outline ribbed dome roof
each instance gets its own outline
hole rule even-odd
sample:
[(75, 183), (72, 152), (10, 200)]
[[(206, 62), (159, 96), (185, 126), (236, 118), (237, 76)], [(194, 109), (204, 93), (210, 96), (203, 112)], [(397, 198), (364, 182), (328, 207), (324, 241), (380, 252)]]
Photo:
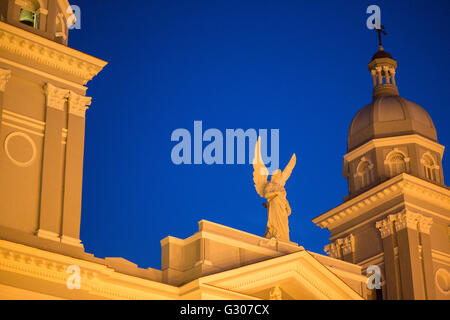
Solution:
[(425, 110), (420, 106), (399, 96), (382, 96), (360, 110), (354, 118), (350, 126), (348, 138), (348, 152), (373, 139), (413, 134), (419, 134), (432, 140), (437, 142), (437, 135), (435, 127), (431, 118)]

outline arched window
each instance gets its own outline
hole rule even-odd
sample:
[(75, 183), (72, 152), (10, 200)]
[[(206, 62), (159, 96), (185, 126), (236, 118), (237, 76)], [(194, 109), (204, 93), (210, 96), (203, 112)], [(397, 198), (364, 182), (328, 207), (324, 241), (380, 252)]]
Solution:
[(371, 169), (372, 171), (373, 165), (364, 157), (362, 157), (361, 160), (358, 165), (354, 177), (356, 181), (355, 185), (357, 186), (357, 189), (364, 188), (368, 186), (372, 183), (372, 174)]
[(423, 156), (421, 160), (421, 163), (424, 167), (425, 177), (430, 180), (436, 182), (437, 182), (437, 175), (436, 170), (440, 168), (436, 165), (434, 160), (432, 156), (428, 152), (423, 155)]
[(22, 23), (35, 28), (39, 28), (39, 14), (38, 10), (40, 9), (40, 5), (38, 1), (36, 0), (25, 0), (21, 1), (21, 8), (20, 12), (19, 21)]
[(387, 165), (389, 174), (390, 177), (394, 177), (402, 173), (405, 173), (409, 171), (408, 166), (409, 168), (409, 158), (406, 157), (404, 153), (395, 148), (395, 149), (388, 154), (386, 158), (385, 163)]

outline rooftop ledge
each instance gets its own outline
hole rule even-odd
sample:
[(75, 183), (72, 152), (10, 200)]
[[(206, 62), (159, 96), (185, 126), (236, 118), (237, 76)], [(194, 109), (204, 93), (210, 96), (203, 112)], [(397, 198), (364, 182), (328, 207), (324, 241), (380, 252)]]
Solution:
[(161, 246), (163, 247), (170, 244), (185, 246), (201, 238), (209, 239), (239, 247), (245, 246), (264, 253), (272, 253), (275, 251), (280, 251), (284, 253), (289, 253), (297, 251), (304, 250), (304, 248), (293, 242), (287, 241), (282, 241), (274, 239), (269, 239), (262, 237), (243, 231), (205, 220), (198, 221), (199, 231), (193, 235), (185, 239), (180, 239), (175, 237), (169, 236), (161, 240)]

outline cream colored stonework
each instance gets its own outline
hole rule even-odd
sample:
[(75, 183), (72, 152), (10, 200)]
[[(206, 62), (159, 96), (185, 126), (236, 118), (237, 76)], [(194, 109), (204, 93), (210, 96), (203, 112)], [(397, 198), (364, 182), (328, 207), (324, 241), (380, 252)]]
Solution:
[[(21, 244), (0, 239), (0, 298), (8, 299), (210, 299), (269, 300), (274, 295), (273, 288), (277, 287), (283, 299), (360, 299), (367, 298), (366, 279), (360, 267), (345, 262), (309, 252), (292, 243), (277, 242), (273, 248), (264, 247), (264, 238), (206, 221), (200, 221), (199, 232), (185, 240), (169, 237), (161, 241), (163, 254), (163, 270), (141, 269), (134, 264), (122, 258), (99, 259), (85, 253), (76, 258), (69, 255), (38, 248), (39, 244), (35, 242), (33, 246)], [(67, 273), (68, 267), (74, 265), (79, 266), (81, 279), (79, 290), (68, 289), (67, 282), (71, 274)], [(188, 256), (183, 252), (198, 252)]]
[[(161, 241), (161, 270), (140, 268), (132, 262), (116, 257), (101, 259), (86, 252), (80, 238), (81, 204), (86, 111), (93, 101), (86, 94), (86, 84), (106, 66), (107, 62), (67, 47), (68, 34), (56, 28), (57, 22), (64, 25), (70, 17), (67, 0), (51, 0), (35, 2), (37, 12), (41, 18), (39, 26), (31, 27), (20, 23), (18, 15), (30, 2), (15, 0), (8, 0), (8, 6), (0, 6), (1, 15), (7, 17), (6, 22), (0, 22), (0, 299), (194, 299), (282, 300), (323, 299), (348, 300), (375, 299), (375, 292), (367, 288), (366, 268), (376, 264), (382, 271), (382, 294), (385, 299), (450, 299), (450, 190), (444, 184), (442, 162), (444, 147), (437, 142), (435, 128), (425, 111), (399, 97), (395, 81), (397, 62), (380, 51), (369, 65), (374, 85), (374, 98), (383, 97), (370, 110), (383, 110), (389, 115), (391, 107), (420, 112), (419, 120), (410, 118), (398, 124), (400, 129), (418, 126), (405, 135), (381, 136), (361, 140), (363, 116), (350, 138), (355, 140), (344, 159), (344, 175), (349, 181), (349, 195), (342, 204), (316, 218), (313, 222), (331, 232), (330, 244), (325, 247), (329, 256), (311, 252), (289, 240), (287, 216), (291, 212), (282, 187), (279, 191), (286, 209), (274, 211), (274, 216), (285, 215), (286, 219), (276, 227), (283, 232), (269, 232), (266, 238), (203, 220), (199, 222), (199, 231), (184, 240), (170, 236)], [(381, 117), (372, 127), (398, 133), (397, 125), (379, 125), (387, 119)], [(284, 183), (295, 165), (294, 156), (284, 173), (277, 173)], [(268, 180), (263, 174), (262, 185), (255, 181), (258, 193), (270, 199), (260, 188)], [(401, 173), (395, 171), (399, 159), (405, 162)]]

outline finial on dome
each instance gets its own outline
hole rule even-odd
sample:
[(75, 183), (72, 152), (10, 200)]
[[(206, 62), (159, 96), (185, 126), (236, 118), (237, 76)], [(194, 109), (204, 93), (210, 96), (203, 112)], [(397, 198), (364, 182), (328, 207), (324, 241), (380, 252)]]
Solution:
[(385, 27), (381, 26), (380, 28), (376, 28), (378, 35), (379, 49), (377, 53), (373, 56), (371, 61), (368, 66), (372, 76), (373, 80), (374, 89), (373, 90), (373, 100), (375, 100), (381, 96), (386, 96), (399, 95), (395, 80), (395, 76), (397, 65), (397, 63), (388, 52), (384, 51), (382, 44), (382, 39), (381, 35), (387, 35), (387, 31), (384, 31)]

